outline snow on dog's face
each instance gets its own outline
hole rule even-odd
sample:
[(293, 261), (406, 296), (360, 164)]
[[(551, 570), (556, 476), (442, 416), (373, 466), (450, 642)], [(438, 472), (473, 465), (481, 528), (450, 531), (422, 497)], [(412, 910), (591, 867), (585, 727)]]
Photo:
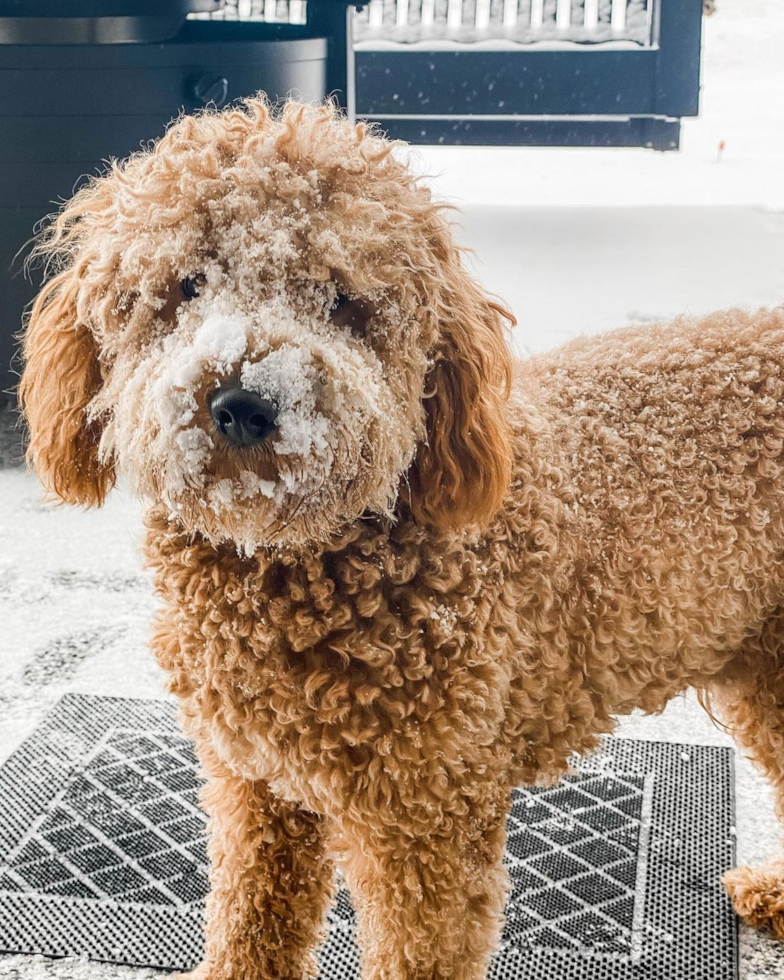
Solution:
[[(140, 311), (147, 323), (124, 322), (120, 335), (135, 331), (139, 343), (117, 343), (105, 384), (88, 407), (89, 417), (102, 421), (101, 456), (117, 458), (132, 485), (144, 496), (163, 501), (175, 517), (216, 541), (229, 538), (248, 551), (272, 542), (318, 538), (365, 511), (388, 514), (394, 505), (400, 476), (410, 465), (422, 428), (421, 411), (412, 412), (412, 394), (420, 390), (427, 362), (418, 342), (418, 323), (391, 290), (378, 287), (359, 293), (348, 271), (359, 263), (350, 252), (340, 255), (341, 244), (334, 232), (326, 235), (333, 269), (324, 265), (324, 228), (335, 220), (323, 207), (318, 180), (297, 181), (296, 203), (281, 196), (274, 177), (267, 184), (273, 195), (248, 194), (248, 183), (261, 180), (260, 168), (247, 161), (237, 185), (214, 189), (205, 209), (192, 215), (190, 228), (176, 226), (163, 251), (174, 259), (171, 279), (157, 287)], [(140, 256), (161, 248), (160, 229), (140, 234)], [(387, 372), (384, 362), (391, 351), (408, 359), (404, 369)], [(284, 167), (278, 181), (287, 189), (293, 180), (290, 170)], [(346, 269), (338, 280), (333, 271), (338, 255)], [(138, 266), (139, 257), (124, 255), (120, 265)]]
[[(382, 139), (344, 121), (331, 107), (314, 108), (290, 103), (275, 120), (261, 101), (246, 110), (182, 118), (153, 149), (137, 155), (83, 191), (63, 210), (42, 250), (56, 254), (64, 266), (39, 295), (28, 330), (22, 397), (31, 430), (30, 453), (41, 475), (65, 500), (99, 503), (119, 468), (140, 496), (166, 506), (173, 520), (216, 543), (228, 540), (247, 553), (264, 546), (317, 543), (364, 514), (393, 515), (402, 490), (406, 507), (421, 520), (450, 527), (489, 515), (488, 497), (504, 477), (505, 425), (500, 404), (507, 366), (500, 325), (503, 309), (486, 299), (465, 273), (438, 208)], [(467, 510), (472, 472), (483, 507)]]

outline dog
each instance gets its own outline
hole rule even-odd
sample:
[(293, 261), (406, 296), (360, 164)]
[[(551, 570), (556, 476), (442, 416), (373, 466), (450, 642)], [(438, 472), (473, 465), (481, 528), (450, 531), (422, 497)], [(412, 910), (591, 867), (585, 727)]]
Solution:
[[(100, 505), (119, 473), (146, 504), (146, 554), (162, 604), (152, 643), (205, 769), (212, 870), (201, 980), (310, 977), (339, 866), (356, 905), (364, 980), (474, 980), (484, 976), (500, 938), (508, 881), (502, 858), (511, 787), (556, 779), (630, 710), (660, 711), (674, 695), (695, 687), (770, 775), (784, 814), (784, 309), (736, 311), (576, 340), (551, 353), (518, 361), (506, 341), (513, 315), (474, 281), (453, 238), (448, 212), (378, 130), (346, 120), (334, 106), (288, 103), (275, 111), (257, 96), (238, 107), (179, 118), (158, 142), (92, 180), (56, 215), (38, 247), (51, 272), (29, 313), (19, 398), (29, 427), (28, 458), (52, 493), (69, 504)], [(784, 862), (730, 872), (725, 881), (739, 913), (784, 935)]]

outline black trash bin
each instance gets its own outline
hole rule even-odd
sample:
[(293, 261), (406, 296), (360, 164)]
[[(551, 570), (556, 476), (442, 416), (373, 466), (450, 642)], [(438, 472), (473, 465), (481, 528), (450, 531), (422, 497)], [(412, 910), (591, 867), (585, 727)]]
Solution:
[(70, 195), (88, 175), (102, 169), (105, 158), (126, 156), (144, 141), (159, 136), (172, 118), (210, 103), (220, 106), (263, 89), (273, 100), (294, 94), (309, 102), (333, 93), (351, 113), (353, 106), (348, 8), (345, 0), (309, 0), (306, 24), (196, 19), (221, 9), (223, 0), (71, 0), (0, 0), (0, 327), (0, 390), (11, 395), (19, 369), (15, 338), (21, 329), (23, 311), (40, 286), (34, 272), (31, 281), (24, 277), (23, 260), (36, 223)]

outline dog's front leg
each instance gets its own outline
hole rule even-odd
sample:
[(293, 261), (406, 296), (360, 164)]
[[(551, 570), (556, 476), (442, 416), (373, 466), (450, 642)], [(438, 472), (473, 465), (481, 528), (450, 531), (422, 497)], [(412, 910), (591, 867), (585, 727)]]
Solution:
[(487, 821), (477, 817), (453, 819), (427, 832), (420, 827), (414, 832), (402, 817), (397, 826), (344, 826), (342, 839), (347, 852), (340, 862), (358, 914), (358, 941), (362, 954), (362, 980), (483, 980), (499, 941), (508, 879), (502, 860), (505, 836), (505, 813)]
[(210, 820), (211, 891), (207, 901), (204, 962), (190, 976), (195, 980), (298, 980), (317, 975), (312, 951), (319, 941), (325, 913), (333, 896), (333, 866), (325, 854), (321, 817), (274, 797), (265, 782), (240, 779), (213, 760), (208, 766), (211, 775), (202, 795)]

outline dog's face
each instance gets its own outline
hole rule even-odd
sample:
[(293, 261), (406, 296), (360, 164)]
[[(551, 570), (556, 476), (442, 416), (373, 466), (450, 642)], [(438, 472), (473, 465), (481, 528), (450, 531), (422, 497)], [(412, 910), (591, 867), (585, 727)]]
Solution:
[(43, 289), (33, 309), (25, 344), (26, 366), (20, 391), (31, 431), (30, 454), (43, 477), (63, 499), (99, 503), (120, 468), (140, 495), (166, 505), (177, 522), (214, 542), (231, 541), (247, 553), (264, 546), (317, 543), (364, 514), (394, 515), (399, 495), (416, 519), (447, 528), (485, 519), (498, 507), (509, 472), (509, 438), (502, 404), (510, 366), (501, 328), (505, 310), (486, 298), (465, 272), (440, 210), (382, 139), (340, 117), (332, 108), (290, 104), (274, 119), (261, 101), (253, 101), (246, 109), (181, 119), (153, 149), (137, 155), (78, 194), (59, 216), (43, 248), (60, 257), (64, 267)]

